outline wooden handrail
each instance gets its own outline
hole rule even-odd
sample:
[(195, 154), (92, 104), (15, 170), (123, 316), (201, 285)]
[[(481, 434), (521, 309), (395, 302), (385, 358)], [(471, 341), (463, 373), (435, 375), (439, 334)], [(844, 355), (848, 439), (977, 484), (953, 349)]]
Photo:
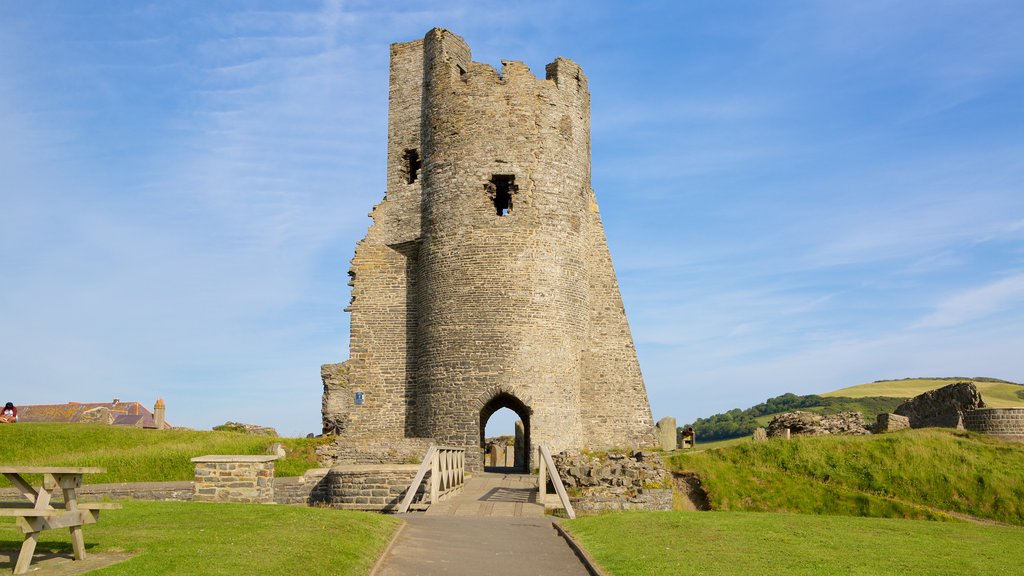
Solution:
[(465, 448), (431, 445), (428, 449), (421, 464), (397, 510), (398, 514), (407, 512), (428, 470), (431, 472), (430, 484), (427, 496), (430, 505), (439, 502), (462, 488), (465, 480)]
[(543, 504), (545, 500), (547, 488), (547, 474), (550, 469), (551, 481), (569, 518), (575, 519), (576, 515), (564, 487), (557, 469), (554, 464), (550, 451), (546, 446), (540, 445), (538, 450), (540, 455), (538, 485), (539, 501)]

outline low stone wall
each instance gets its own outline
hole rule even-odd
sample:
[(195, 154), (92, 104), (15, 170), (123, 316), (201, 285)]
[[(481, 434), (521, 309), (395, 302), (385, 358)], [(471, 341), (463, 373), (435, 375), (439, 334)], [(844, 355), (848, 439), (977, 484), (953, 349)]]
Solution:
[(275, 478), (273, 483), (274, 491), (274, 502), (279, 504), (298, 505), (317, 505), (325, 503), (328, 497), (327, 485), (325, 479), (328, 472), (327, 468), (310, 469), (302, 477), (291, 477)]
[(208, 455), (191, 459), (195, 466), (195, 475), (193, 487), (193, 501), (210, 502), (274, 503), (274, 461), (279, 457), (268, 455)]
[(983, 408), (964, 412), (964, 427), (968, 430), (980, 433), (1024, 439), (1024, 408)]
[[(193, 501), (194, 482), (190, 481), (173, 481), (171, 482), (149, 482), (98, 484), (85, 484), (76, 491), (83, 501), (107, 500)], [(329, 469), (310, 469), (302, 477), (278, 477), (273, 479), (274, 495), (273, 501), (278, 504), (299, 505), (315, 505), (327, 503), (327, 488), (324, 479)], [(9, 501), (20, 501), (22, 497), (18, 491), (12, 488), (0, 489), (0, 500)]]
[[(325, 495), (324, 505), (337, 508), (374, 511), (392, 511), (396, 509), (419, 468), (419, 464), (409, 464), (387, 465), (340, 465), (332, 467), (323, 480)], [(424, 482), (419, 489), (420, 494), (416, 499), (422, 499), (423, 486), (429, 484), (429, 472), (427, 478), (428, 482)]]
[[(78, 496), (84, 501), (91, 501), (107, 499), (116, 500), (184, 501), (191, 501), (193, 492), (193, 481), (175, 481), (173, 482), (149, 482), (127, 483), (93, 484), (84, 484), (76, 490)], [(9, 501), (19, 501), (23, 498), (16, 489), (0, 489), (0, 500)]]

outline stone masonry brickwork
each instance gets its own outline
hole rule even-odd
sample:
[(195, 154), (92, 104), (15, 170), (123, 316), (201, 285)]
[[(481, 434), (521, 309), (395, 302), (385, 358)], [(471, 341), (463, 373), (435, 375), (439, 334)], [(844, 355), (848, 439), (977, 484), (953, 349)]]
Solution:
[[(415, 476), (419, 465), (341, 465), (331, 468), (324, 481), (324, 499), (323, 504), (335, 508), (375, 511), (392, 511), (397, 507)], [(420, 485), (418, 492), (422, 492), (427, 482)]]
[(964, 412), (963, 424), (967, 430), (988, 434), (1024, 439), (1024, 408), (982, 408)]
[[(367, 439), (430, 438), (440, 444), (465, 447), (469, 454), (481, 455), (483, 419), (502, 407), (511, 408), (523, 420), (529, 445), (546, 444), (556, 453), (568, 449), (655, 445), (651, 412), (591, 182), (588, 80), (576, 63), (560, 57), (546, 67), (545, 79), (538, 78), (521, 62), (503, 61), (501, 71), (472, 60), (467, 42), (447, 30), (433, 29), (421, 40), (391, 45), (387, 193), (371, 214), (374, 223), (356, 249), (349, 273), (352, 285), (350, 359), (322, 367), (324, 429), (338, 431), (341, 444)], [(480, 469), (482, 456), (466, 458), (469, 470)]]
[(193, 458), (194, 470), (193, 501), (202, 502), (226, 502), (269, 503), (274, 502), (274, 462), (278, 456), (249, 456), (245, 455), (233, 456), (212, 455)]

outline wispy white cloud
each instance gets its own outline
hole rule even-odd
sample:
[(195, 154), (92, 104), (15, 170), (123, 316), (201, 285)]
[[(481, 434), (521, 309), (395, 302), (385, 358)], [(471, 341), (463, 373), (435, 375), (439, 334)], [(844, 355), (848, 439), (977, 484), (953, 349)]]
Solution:
[(938, 304), (934, 310), (919, 320), (913, 327), (917, 328), (941, 328), (956, 327), (1001, 311), (1011, 305), (1024, 302), (1024, 273), (1020, 273), (980, 286), (962, 291), (947, 298)]

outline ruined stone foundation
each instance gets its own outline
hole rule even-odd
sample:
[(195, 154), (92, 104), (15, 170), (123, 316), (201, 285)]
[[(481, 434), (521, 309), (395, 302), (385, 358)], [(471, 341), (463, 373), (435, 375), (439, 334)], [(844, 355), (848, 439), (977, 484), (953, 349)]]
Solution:
[(498, 409), (511, 408), (523, 422), (531, 461), (535, 445), (546, 444), (556, 453), (568, 449), (654, 445), (651, 412), (591, 184), (588, 81), (578, 65), (562, 57), (547, 65), (545, 78), (539, 79), (521, 62), (503, 61), (501, 71), (473, 61), (464, 39), (446, 30), (433, 29), (422, 40), (391, 45), (387, 195), (372, 211), (373, 225), (357, 247), (350, 271), (352, 291), (350, 360), (324, 367), (324, 427), (339, 434), (339, 444), (372, 446), (377, 439), (394, 448), (394, 440), (424, 438), (467, 449), (467, 466), (479, 468), (485, 421)]

